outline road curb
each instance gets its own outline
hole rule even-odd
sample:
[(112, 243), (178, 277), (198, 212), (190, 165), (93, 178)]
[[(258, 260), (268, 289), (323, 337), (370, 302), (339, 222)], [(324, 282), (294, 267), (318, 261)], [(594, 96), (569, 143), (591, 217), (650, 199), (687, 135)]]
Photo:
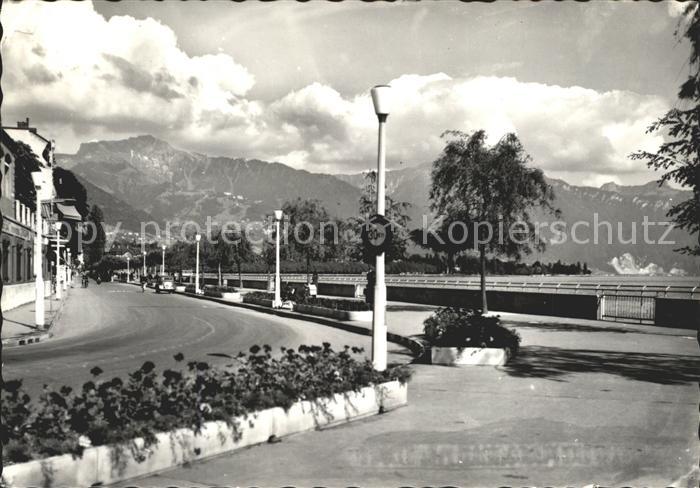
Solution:
[(44, 331), (2, 339), (2, 344), (3, 348), (11, 348), (44, 342), (54, 336), (51, 330), (63, 312), (64, 305), (68, 298), (68, 292), (65, 296), (60, 302), (57, 310), (53, 317)]
[[(202, 295), (196, 295), (191, 293), (174, 291), (174, 294), (201, 300), (209, 301), (225, 305), (247, 309), (263, 313), (315, 323), (343, 330), (361, 335), (372, 335), (372, 329), (328, 318), (291, 311), (280, 309), (275, 309), (253, 304), (229, 301), (219, 298)], [(387, 334), (387, 340), (393, 343), (400, 345), (409, 349), (416, 359), (423, 357), (426, 350), (424, 344), (419, 341), (412, 338), (389, 332)], [(133, 283), (125, 283), (139, 286), (141, 284)]]
[(5, 466), (2, 477), (2, 485), (10, 487), (41, 486), (102, 486), (150, 475), (194, 462), (232, 453), (238, 450), (265, 443), (273, 439), (315, 430), (330, 428), (384, 413), (408, 405), (408, 385), (393, 381), (367, 386), (355, 391), (348, 391), (312, 400), (297, 400), (289, 408), (274, 407), (233, 417), (233, 425), (238, 425), (238, 431), (223, 421), (207, 421), (197, 430), (182, 428), (155, 434), (158, 442), (144, 449), (142, 437), (124, 443), (89, 447), (78, 457), (71, 454), (66, 454)]

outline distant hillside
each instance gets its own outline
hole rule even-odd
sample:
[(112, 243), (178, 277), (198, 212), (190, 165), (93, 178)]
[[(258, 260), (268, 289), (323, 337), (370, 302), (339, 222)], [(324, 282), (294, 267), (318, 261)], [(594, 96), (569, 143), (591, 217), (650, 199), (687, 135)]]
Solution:
[(356, 213), (360, 192), (357, 188), (332, 176), (299, 171), (279, 163), (209, 156), (176, 149), (167, 143), (150, 136), (140, 136), (118, 141), (103, 141), (82, 144), (75, 155), (62, 155), (67, 167), (85, 179), (122, 200), (126, 201), (162, 220), (184, 221), (188, 220), (203, 221), (208, 217), (222, 221), (230, 219), (255, 220), (279, 207), (286, 201), (301, 197), (321, 200), (331, 214), (344, 218)]
[[(131, 222), (153, 217), (157, 220), (185, 221), (194, 220), (203, 223), (208, 216), (217, 221), (256, 221), (287, 201), (298, 197), (319, 199), (330, 213), (341, 218), (356, 215), (363, 182), (363, 174), (345, 175), (316, 174), (294, 169), (279, 163), (211, 156), (180, 150), (152, 136), (140, 136), (118, 141), (101, 141), (82, 144), (76, 155), (60, 155), (60, 163), (102, 191), (88, 190), (96, 200), (102, 199), (106, 215), (123, 217)], [(691, 193), (652, 183), (636, 186), (621, 186), (610, 183), (598, 188), (571, 185), (563, 181), (550, 179), (556, 195), (555, 205), (562, 210), (562, 219), (569, 230), (569, 240), (562, 244), (549, 246), (545, 253), (529, 255), (527, 261), (587, 262), (592, 269), (613, 272), (627, 253), (635, 261), (635, 269), (673, 270), (683, 269), (691, 274), (700, 274), (697, 259), (674, 253), (674, 249), (691, 243), (690, 235), (675, 229), (665, 239), (675, 241), (675, 246), (644, 243), (644, 218), (651, 222), (667, 222), (666, 212), (674, 202), (688, 198)], [(413, 227), (421, 226), (424, 215), (431, 216), (428, 194), (430, 185), (430, 163), (387, 172), (387, 193), (397, 200), (411, 203), (410, 214)], [(664, 234), (665, 228), (652, 226), (648, 236), (656, 242)], [(572, 242), (570, 228), (578, 222), (576, 238), (592, 242), (585, 245)], [(536, 221), (553, 223), (554, 218), (534, 212)], [(593, 244), (595, 221), (604, 226), (598, 229), (598, 244)], [(604, 222), (611, 222), (613, 242), (608, 244), (608, 232)], [(624, 243), (631, 238), (633, 227), (637, 235), (636, 244)], [(544, 237), (552, 236), (543, 230)], [(618, 236), (619, 225), (622, 241)]]
[[(653, 223), (670, 221), (666, 214), (674, 202), (687, 200), (692, 192), (674, 189), (666, 184), (660, 187), (656, 181), (636, 186), (626, 186), (609, 183), (599, 188), (570, 185), (562, 180), (548, 179), (555, 192), (555, 206), (562, 211), (562, 218), (569, 230), (577, 221), (576, 236), (579, 241), (589, 240), (590, 244), (575, 244), (570, 233), (568, 242), (557, 245), (550, 245), (544, 253), (528, 256), (525, 260), (529, 262), (537, 260), (551, 262), (559, 260), (569, 263), (580, 261), (606, 272), (616, 272), (616, 263), (626, 255), (633, 257), (642, 269), (651, 266), (659, 272), (670, 272), (674, 269), (682, 269), (691, 274), (700, 274), (700, 259), (678, 254), (672, 250), (693, 243), (686, 231), (672, 230), (663, 241), (675, 241), (675, 245), (646, 243), (644, 237), (644, 218)], [(420, 226), (424, 215), (431, 215), (429, 197), (431, 164), (387, 172), (387, 193), (397, 200), (411, 203), (410, 215), (414, 226)], [(658, 242), (666, 231), (666, 227), (651, 224), (648, 228), (649, 240)], [(363, 180), (362, 174), (340, 176), (343, 180), (361, 187)], [(534, 211), (533, 216), (536, 221), (552, 223), (553, 217)], [(610, 245), (606, 221), (611, 224), (613, 240)], [(632, 239), (633, 229), (636, 229), (636, 244), (624, 243)], [(598, 244), (594, 244), (596, 221), (598, 225)], [(545, 238), (554, 236), (543, 231)], [(618, 235), (619, 227), (622, 239)]]
[(78, 180), (85, 186), (88, 196), (88, 203), (91, 205), (97, 205), (103, 210), (105, 221), (108, 225), (113, 226), (120, 222), (122, 229), (126, 229), (135, 231), (139, 231), (141, 227), (141, 222), (148, 222), (156, 220), (152, 215), (142, 210), (136, 209), (130, 205), (99, 188), (80, 176), (77, 176)]

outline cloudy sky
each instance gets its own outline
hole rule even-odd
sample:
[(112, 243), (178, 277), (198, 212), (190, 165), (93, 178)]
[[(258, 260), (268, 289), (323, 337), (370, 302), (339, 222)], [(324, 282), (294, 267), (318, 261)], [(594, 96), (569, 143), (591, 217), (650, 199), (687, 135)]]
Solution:
[(673, 38), (680, 8), (673, 2), (516, 3), (402, 2), (391, 4), (295, 2), (68, 2), (47, 3), (30, 0), (3, 4), (3, 125), (29, 117), (42, 133), (56, 139), (59, 152), (75, 152), (81, 142), (151, 133), (181, 148), (216, 155), (274, 160), (315, 172), (358, 172), (376, 165), (376, 122), (368, 92), (374, 84), (391, 83), (395, 100), (388, 126), (388, 166), (425, 164), (437, 158), (442, 146), (441, 133), (449, 128), (467, 131), (485, 128), (494, 141), (506, 131), (516, 131), (538, 167), (571, 183), (599, 185), (610, 180), (629, 185), (649, 181), (655, 175), (626, 156), (634, 150), (659, 146), (659, 136), (644, 134), (648, 124), (675, 104), (677, 88), (688, 73), (688, 46)]

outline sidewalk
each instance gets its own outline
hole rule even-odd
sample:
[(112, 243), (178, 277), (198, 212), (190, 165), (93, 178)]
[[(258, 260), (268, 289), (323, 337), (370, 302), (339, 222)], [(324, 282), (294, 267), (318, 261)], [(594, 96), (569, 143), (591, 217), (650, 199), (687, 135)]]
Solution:
[[(699, 350), (696, 338), (685, 330), (592, 321), (564, 320), (502, 313), (503, 321), (522, 335), (521, 355), (503, 368), (481, 367), (457, 368), (414, 364), (415, 375), (409, 385), (409, 405), (397, 411), (334, 428), (289, 437), (276, 444), (265, 444), (117, 486), (403, 486), (432, 485), (479, 486), (581, 486), (595, 484), (610, 486), (667, 486), (688, 474), (697, 463), (700, 450), (697, 433)], [(433, 307), (391, 303), (387, 319), (389, 331), (412, 336), (422, 334), (422, 323)], [(372, 324), (351, 322), (369, 331)]]
[[(3, 311), (3, 322), (1, 338), (4, 345), (15, 345), (23, 341), (23, 343), (29, 343), (34, 342), (34, 339), (44, 340), (50, 336), (49, 329), (56, 319), (62, 307), (62, 302), (53, 297), (44, 300), (45, 314), (44, 329), (39, 329), (35, 327), (35, 304), (33, 301), (15, 308), (8, 311)], [(67, 297), (69, 291), (63, 291), (63, 302)]]

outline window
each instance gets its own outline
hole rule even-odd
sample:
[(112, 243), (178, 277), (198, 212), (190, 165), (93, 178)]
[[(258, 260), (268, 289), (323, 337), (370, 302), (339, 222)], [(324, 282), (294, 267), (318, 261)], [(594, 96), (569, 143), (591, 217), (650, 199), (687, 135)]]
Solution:
[(28, 249), (24, 252), (26, 252), (26, 273), (27, 279), (28, 279), (33, 276), (33, 271), (32, 266), (33, 262), (32, 249)]
[(6, 240), (2, 241), (2, 246), (1, 250), (2, 254), (2, 273), (3, 281), (6, 283), (10, 281), (9, 271), (9, 267), (10, 259), (9, 252), (10, 250), (9, 241)]
[(20, 246), (14, 246), (15, 251), (16, 265), (15, 267), (16, 271), (16, 282), (22, 282), (22, 257), (23, 251)]

